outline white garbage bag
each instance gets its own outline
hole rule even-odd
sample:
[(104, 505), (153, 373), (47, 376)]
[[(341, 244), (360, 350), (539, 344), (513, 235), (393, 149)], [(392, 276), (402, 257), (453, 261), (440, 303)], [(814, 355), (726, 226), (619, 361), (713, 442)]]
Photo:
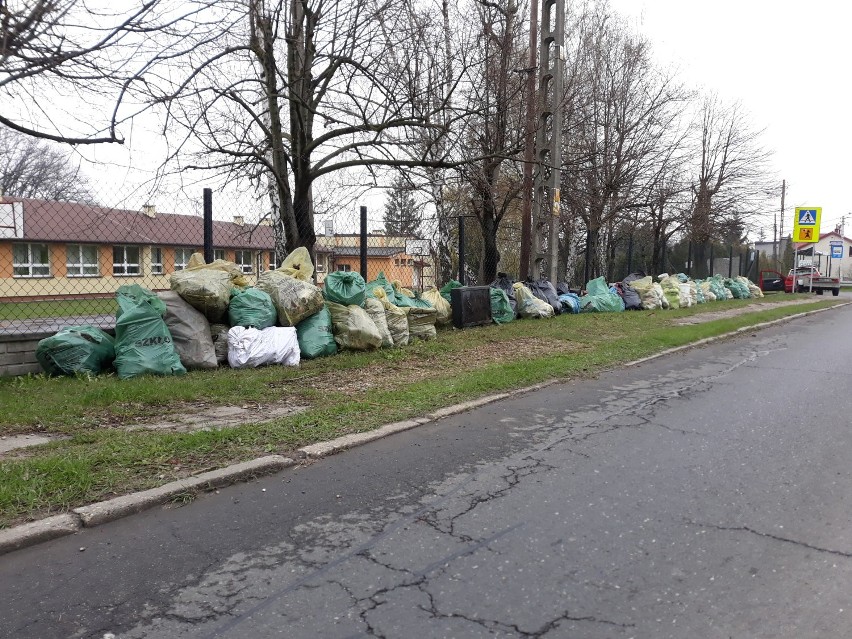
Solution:
[(228, 361), (231, 367), (236, 368), (256, 367), (268, 364), (278, 364), (290, 366), (298, 366), (300, 361), (300, 351), (295, 327), (269, 327), (261, 330), (251, 327), (234, 326), (228, 330)]

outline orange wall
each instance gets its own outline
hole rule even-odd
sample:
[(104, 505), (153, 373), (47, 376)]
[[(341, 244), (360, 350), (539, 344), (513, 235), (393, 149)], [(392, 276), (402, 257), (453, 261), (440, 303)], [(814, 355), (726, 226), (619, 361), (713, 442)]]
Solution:
[(0, 278), (13, 278), (13, 259), (12, 244), (9, 242), (0, 242)]
[[(379, 257), (368, 257), (367, 264), (367, 281), (374, 281), (380, 272), (384, 272), (386, 279), (391, 282), (398, 279), (405, 288), (411, 288), (413, 279), (412, 267), (397, 267), (394, 265), (393, 258)], [(338, 270), (338, 265), (349, 265), (353, 272), (360, 272), (360, 258), (356, 257), (336, 257), (333, 270)]]
[(48, 244), (49, 258), (51, 269), (51, 276), (59, 278), (63, 278), (67, 276), (67, 244)]
[(99, 246), (98, 252), (99, 268), (100, 275), (103, 277), (112, 276), (113, 268), (113, 253), (112, 246)]

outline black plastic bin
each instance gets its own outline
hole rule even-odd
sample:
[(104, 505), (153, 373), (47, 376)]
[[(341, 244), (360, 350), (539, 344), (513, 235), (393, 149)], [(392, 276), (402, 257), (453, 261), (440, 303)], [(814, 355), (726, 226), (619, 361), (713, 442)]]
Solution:
[(455, 328), (462, 328), (492, 324), (490, 287), (484, 286), (455, 288), (451, 290), (452, 323)]

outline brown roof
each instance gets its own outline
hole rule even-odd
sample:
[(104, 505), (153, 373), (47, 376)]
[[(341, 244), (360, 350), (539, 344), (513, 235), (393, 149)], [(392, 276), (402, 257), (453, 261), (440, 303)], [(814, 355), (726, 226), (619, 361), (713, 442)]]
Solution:
[[(155, 217), (150, 217), (142, 212), (75, 203), (5, 197), (2, 202), (23, 202), (24, 240), (50, 242), (77, 242), (82, 243), (187, 246), (203, 246), (203, 217), (196, 216), (156, 213)], [(218, 248), (253, 249), (273, 249), (275, 245), (272, 226), (241, 225), (213, 220), (213, 245)]]

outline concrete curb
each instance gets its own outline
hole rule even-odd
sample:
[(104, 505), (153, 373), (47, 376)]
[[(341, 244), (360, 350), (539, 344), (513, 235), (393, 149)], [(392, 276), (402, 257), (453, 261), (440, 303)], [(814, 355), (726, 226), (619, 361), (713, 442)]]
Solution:
[(22, 548), (77, 532), (81, 526), (79, 519), (75, 514), (62, 514), (0, 531), (0, 555), (14, 551)]
[(82, 529), (97, 526), (168, 502), (182, 493), (216, 488), (249, 478), (274, 473), (296, 464), (295, 460), (278, 455), (270, 455), (172, 482), (159, 487), (122, 496), (109, 500), (74, 509), (69, 513), (52, 517), (0, 531), (0, 555), (48, 540), (75, 533)]
[[(271, 455), (172, 482), (159, 487), (74, 509), (70, 512), (0, 531), (0, 555), (122, 518), (165, 503), (185, 492), (211, 489), (227, 485), (240, 480), (274, 473), (297, 464), (296, 460), (278, 455)], [(320, 458), (454, 415), (505, 399), (539, 390), (566, 380), (552, 379), (532, 386), (487, 396), (440, 409), (419, 418), (392, 423), (364, 433), (352, 434), (301, 448), (299, 452), (309, 458)], [(661, 357), (721, 340), (749, 331), (768, 327), (802, 317), (852, 304), (848, 302), (825, 308), (803, 312), (766, 322), (737, 329), (724, 334), (666, 350), (622, 365), (626, 367), (635, 366)]]
[(723, 334), (665, 350), (650, 356), (629, 362), (622, 366), (629, 367), (641, 364), (661, 357), (735, 336), (739, 334), (753, 330), (760, 329), (783, 323), (795, 319), (843, 307), (852, 304), (852, 302), (847, 302), (820, 309), (817, 309), (783, 317), (778, 319), (740, 328)]

